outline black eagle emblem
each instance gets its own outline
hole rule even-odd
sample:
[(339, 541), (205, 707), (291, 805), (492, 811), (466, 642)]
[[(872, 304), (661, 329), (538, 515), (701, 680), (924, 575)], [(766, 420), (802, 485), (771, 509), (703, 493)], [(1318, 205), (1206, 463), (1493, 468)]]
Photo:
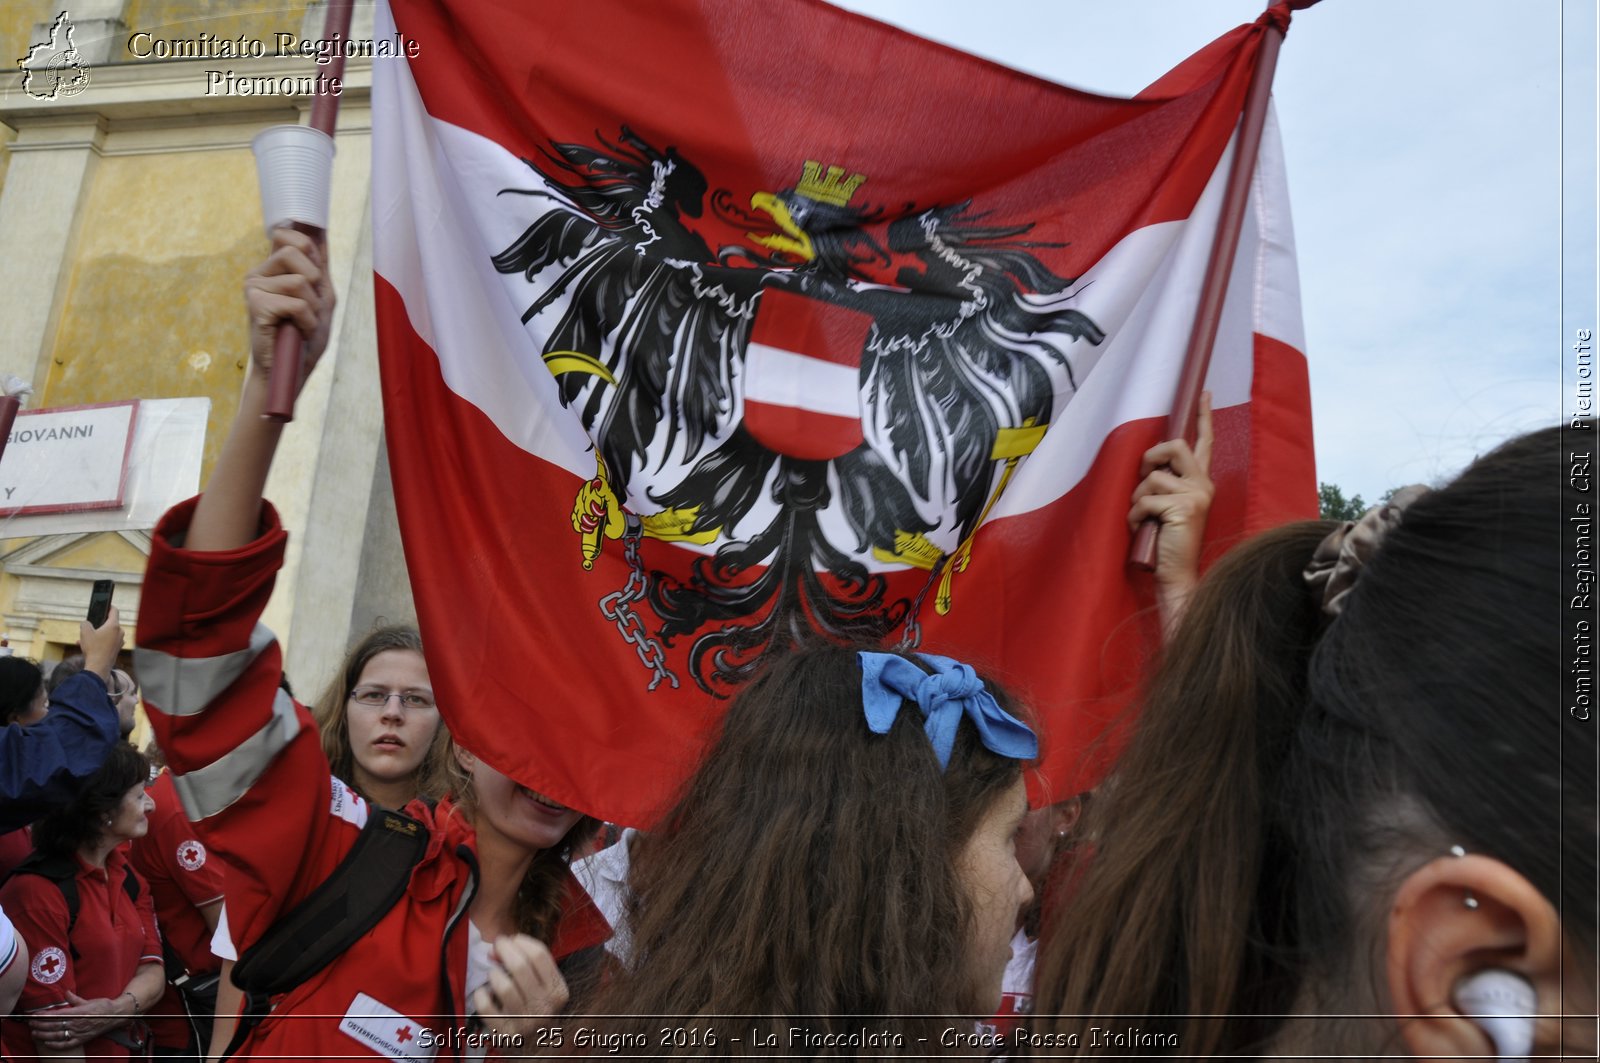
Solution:
[[(1102, 343), (1103, 330), (1073, 306), (1076, 279), (1057, 276), (1035, 256), (1031, 222), (999, 223), (967, 201), (949, 205), (851, 206), (868, 177), (805, 160), (795, 185), (776, 192), (714, 190), (695, 163), (672, 147), (661, 150), (624, 126), (616, 140), (553, 144), (529, 165), (534, 185), (501, 193), (535, 198), (544, 209), (493, 261), (499, 271), (528, 281), (527, 324), (557, 380), (560, 400), (578, 416), (595, 445), (597, 474), (579, 496), (572, 518), (588, 565), (608, 539), (633, 539), (630, 555), (661, 642), (690, 637), (689, 669), (702, 688), (723, 695), (751, 676), (769, 655), (820, 639), (883, 640), (904, 624), (911, 643), (924, 594), (942, 579), (936, 606), (949, 608), (949, 575), (970, 555), (973, 535), (1012, 473), (1078, 386), (1072, 346)], [(687, 580), (639, 569), (638, 537), (688, 540), (713, 551), (697, 559)], [(823, 395), (785, 399), (792, 389), (767, 371), (796, 364), (821, 365), (833, 383)], [(891, 599), (870, 558), (927, 570), (923, 594)], [(713, 247), (705, 232), (744, 234)], [(810, 342), (832, 350), (792, 350)]]

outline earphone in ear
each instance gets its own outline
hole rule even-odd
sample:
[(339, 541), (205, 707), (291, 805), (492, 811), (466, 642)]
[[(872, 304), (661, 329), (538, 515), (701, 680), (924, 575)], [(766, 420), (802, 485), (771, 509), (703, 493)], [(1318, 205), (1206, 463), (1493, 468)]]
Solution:
[(1536, 994), (1531, 984), (1522, 976), (1503, 968), (1487, 968), (1463, 979), (1455, 989), (1454, 998), (1457, 1008), (1476, 1022), (1490, 1038), (1502, 1063), (1522, 1063), (1532, 1050), (1535, 1024)]

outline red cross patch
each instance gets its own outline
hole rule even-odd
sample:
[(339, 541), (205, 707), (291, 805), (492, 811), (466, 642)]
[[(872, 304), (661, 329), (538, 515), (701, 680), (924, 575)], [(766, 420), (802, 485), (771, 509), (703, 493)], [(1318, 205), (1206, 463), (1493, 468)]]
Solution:
[(202, 843), (195, 839), (189, 839), (182, 842), (177, 848), (177, 860), (184, 869), (191, 871), (195, 871), (202, 867), (206, 860), (206, 850)]
[(57, 982), (65, 975), (67, 968), (66, 954), (58, 947), (50, 946), (40, 950), (34, 957), (31, 963), (31, 975), (36, 982), (47, 985)]

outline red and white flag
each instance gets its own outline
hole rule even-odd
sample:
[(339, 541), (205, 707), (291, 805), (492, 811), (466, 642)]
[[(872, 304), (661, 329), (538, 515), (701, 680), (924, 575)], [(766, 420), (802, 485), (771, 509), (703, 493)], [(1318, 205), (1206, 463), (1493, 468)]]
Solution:
[[(1087, 788), (1102, 764), (1087, 752), (1132, 691), (1155, 634), (1147, 594), (1125, 570), (1127, 513), (1142, 451), (1161, 438), (1215, 228), (1234, 135), (1265, 24), (1235, 29), (1133, 101), (1089, 95), (1038, 80), (811, 0), (613, 0), (451, 9), (440, 0), (391, 0), (377, 31), (417, 41), (416, 58), (377, 62), (374, 72), (374, 258), (388, 441), (407, 559), (446, 721), (463, 744), (530, 787), (610, 820), (647, 824), (690, 770), (727, 697), (774, 655), (815, 640), (862, 639), (947, 653), (991, 671), (1026, 699), (1044, 723), (1043, 777), (1058, 797)], [(1212, 544), (1316, 511), (1308, 391), (1286, 188), (1275, 125), (1268, 123), (1208, 382), (1217, 406)]]

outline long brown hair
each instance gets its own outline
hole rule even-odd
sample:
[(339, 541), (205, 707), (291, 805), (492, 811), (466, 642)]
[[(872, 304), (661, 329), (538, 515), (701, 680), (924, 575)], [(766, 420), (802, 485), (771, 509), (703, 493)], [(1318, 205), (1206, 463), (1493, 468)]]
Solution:
[[(1457, 844), (1498, 859), (1526, 878), (1562, 913), (1565, 936), (1585, 959), (1595, 956), (1595, 771), (1593, 735), (1562, 711), (1562, 517), (1590, 512), (1566, 465), (1559, 429), (1515, 439), (1477, 462), (1450, 485), (1413, 502), (1365, 567), (1336, 619), (1326, 619), (1300, 574), (1330, 525), (1304, 523), (1270, 532), (1229, 554), (1202, 583), (1151, 684), (1135, 734), (1092, 816), (1098, 849), (1076, 895), (1041, 948), (1035, 1002), (1036, 1031), (1080, 1036), (1112, 1015), (1140, 1014), (1139, 1028), (1186, 1057), (1269, 1051), (1288, 1012), (1368, 1012), (1383, 1002), (1372, 960), (1389, 894), (1407, 872)], [(1376, 1036), (1331, 1018), (1315, 1025), (1322, 1039)]]
[[(614, 1032), (644, 1034), (661, 1054), (702, 1054), (705, 1046), (663, 1044), (643, 1015), (752, 1016), (749, 1025), (774, 1039), (758, 1047), (748, 1039), (715, 1050), (758, 1054), (864, 1056), (934, 1052), (949, 1019), (917, 1018), (962, 1010), (972, 979), (964, 956), (970, 913), (954, 861), (986, 812), (1020, 777), (1020, 763), (984, 749), (970, 720), (962, 719), (947, 770), (941, 770), (916, 709), (901, 710), (887, 736), (872, 735), (863, 716), (860, 667), (854, 649), (820, 648), (783, 658), (733, 699), (713, 747), (660, 828), (634, 844), (627, 923), (633, 961), (579, 1009), (621, 1015), (605, 1021)], [(900, 1044), (851, 1041), (864, 1027), (899, 1033)], [(791, 1039), (790, 1027), (805, 1029), (810, 1038)]]
[[(1087, 871), (1048, 931), (1037, 961), (1035, 1012), (1043, 1016), (1069, 1012), (1078, 1017), (1039, 1020), (1052, 1033), (1077, 1034), (1079, 1044), (1091, 1044), (1089, 1029), (1113, 1015), (1139, 1015), (1140, 1032), (1174, 1036), (1186, 1055), (1215, 1052), (1228, 1020), (1216, 1019), (1247, 986), (1257, 1000), (1281, 979), (1270, 954), (1246, 958), (1244, 943), (1250, 935), (1281, 939), (1280, 929), (1245, 931), (1251, 918), (1281, 922), (1285, 914), (1261, 910), (1256, 903), (1264, 875), (1273, 876), (1283, 856), (1263, 826), (1272, 775), (1284, 762), (1305, 695), (1306, 660), (1321, 620), (1308, 592), (1300, 571), (1333, 524), (1305, 523), (1271, 531), (1227, 553), (1196, 590), (1144, 698), (1144, 709), (1114, 774), (1085, 815), (1084, 831), (1096, 841)], [(1283, 1012), (1289, 1002), (1280, 994), (1264, 1012)], [(1254, 711), (1268, 704), (1282, 707), (1276, 712)]]
[[(536, 853), (517, 891), (512, 914), (517, 930), (547, 943), (552, 942), (562, 913), (565, 882), (573, 853), (596, 835), (602, 823), (597, 818), (585, 815), (572, 826), (556, 846)], [(478, 811), (471, 776), (462, 768), (456, 755), (457, 747), (452, 737), (447, 736), (440, 762), (441, 769), (435, 786), (452, 801), (451, 815), (464, 815), (470, 820)]]
[[(312, 709), (319, 731), (322, 745), (333, 775), (360, 793), (355, 777), (355, 760), (348, 729), (348, 693), (358, 685), (362, 673), (369, 662), (380, 653), (391, 651), (409, 651), (425, 657), (419, 632), (411, 626), (394, 625), (375, 628), (350, 649), (335, 680), (326, 687)], [(442, 719), (416, 773), (418, 796), (432, 799), (442, 795), (437, 787), (444, 761), (448, 732)]]

